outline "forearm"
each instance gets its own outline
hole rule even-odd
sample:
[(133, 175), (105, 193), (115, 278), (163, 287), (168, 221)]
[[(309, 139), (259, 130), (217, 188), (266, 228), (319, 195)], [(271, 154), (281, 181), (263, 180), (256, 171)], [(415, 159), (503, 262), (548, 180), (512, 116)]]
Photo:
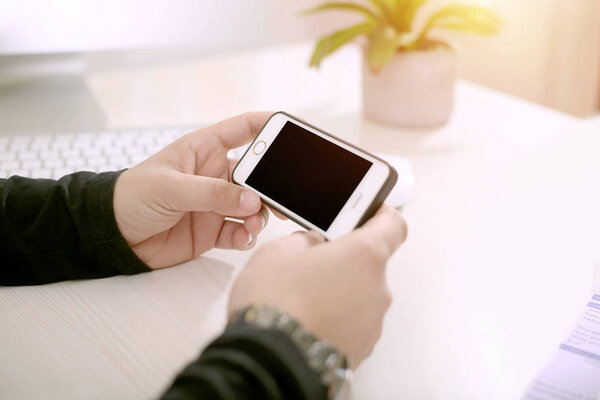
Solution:
[(299, 350), (285, 333), (272, 329), (263, 329), (251, 324), (242, 323), (228, 328), (223, 334), (207, 347), (199, 358), (184, 369), (176, 378), (173, 384), (163, 396), (163, 400), (178, 400), (204, 398), (221, 399), (326, 399), (326, 388), (322, 385), (318, 376), (309, 366)]
[(59, 181), (49, 180), (38, 180), (16, 177), (0, 181), (0, 284), (11, 285), (39, 284), (69, 279), (96, 278), (120, 274), (130, 274), (148, 270), (147, 266), (136, 257), (123, 238), (115, 222), (113, 208), (113, 191), (119, 172), (96, 174), (88, 172), (81, 172), (63, 177)]

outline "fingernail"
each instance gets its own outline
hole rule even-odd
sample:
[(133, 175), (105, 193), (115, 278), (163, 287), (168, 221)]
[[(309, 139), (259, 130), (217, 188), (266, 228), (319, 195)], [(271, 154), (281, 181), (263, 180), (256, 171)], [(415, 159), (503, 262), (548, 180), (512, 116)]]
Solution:
[(247, 211), (253, 211), (260, 207), (260, 198), (255, 194), (249, 191), (243, 190), (240, 196), (240, 208)]
[(262, 212), (261, 219), (261, 226), (260, 230), (262, 231), (266, 225), (267, 221), (267, 216), (266, 218), (265, 212)]
[(251, 233), (249, 233), (249, 237), (247, 242), (246, 245), (246, 246), (250, 246), (253, 243), (254, 239), (254, 235)]

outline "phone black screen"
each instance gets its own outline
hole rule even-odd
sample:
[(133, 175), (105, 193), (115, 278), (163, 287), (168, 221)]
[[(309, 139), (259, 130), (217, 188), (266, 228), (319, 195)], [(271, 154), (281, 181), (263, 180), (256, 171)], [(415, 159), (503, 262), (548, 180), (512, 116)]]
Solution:
[(247, 179), (247, 184), (322, 229), (326, 231), (363, 178), (371, 166), (371, 162), (348, 151), (293, 123), (288, 121), (274, 140)]

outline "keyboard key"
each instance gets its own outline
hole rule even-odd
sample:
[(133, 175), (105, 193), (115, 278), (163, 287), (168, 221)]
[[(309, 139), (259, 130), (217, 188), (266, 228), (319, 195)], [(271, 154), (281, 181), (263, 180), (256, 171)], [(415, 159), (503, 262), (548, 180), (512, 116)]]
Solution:
[(62, 140), (55, 141), (51, 144), (50, 148), (54, 150), (67, 150), (72, 148), (71, 146), (71, 142), (66, 140), (60, 139)]
[(103, 153), (102, 149), (97, 147), (89, 147), (85, 148), (81, 148), (81, 154), (86, 158), (96, 156), (101, 156)]
[(79, 171), (84, 171), (97, 172), (97, 168), (94, 167), (88, 164), (86, 164), (79, 168)]
[(150, 155), (152, 155), (159, 151), (163, 148), (163, 146), (157, 145), (147, 145), (149, 146), (145, 146), (145, 151)]
[(143, 155), (133, 155), (129, 157), (129, 165), (132, 166), (136, 165), (148, 158)]
[(155, 137), (159, 135), (163, 131), (161, 131), (154, 129), (143, 129), (136, 132), (137, 131), (130, 131), (133, 135), (135, 137)]
[(54, 159), (47, 159), (43, 161), (43, 164), (45, 168), (49, 168), (53, 169), (56, 168), (63, 167), (64, 165), (65, 160), (63, 159), (58, 158)]
[(109, 149), (114, 147), (114, 143), (111, 140), (102, 138), (103, 139), (96, 140), (94, 143), (94, 147), (96, 147), (102, 149)]
[(71, 158), (75, 158), (80, 157), (80, 151), (76, 149), (70, 148), (66, 148), (62, 150), (61, 150), (60, 154), (62, 158), (67, 159)]
[(73, 143), (73, 148), (76, 149), (85, 150), (83, 149), (89, 148), (93, 146), (93, 141), (90, 139), (85, 139), (77, 138)]
[(158, 138), (155, 143), (156, 144), (161, 147), (165, 147), (173, 142), (176, 139), (174, 139), (167, 137), (160, 137), (162, 138)]
[(70, 174), (74, 172), (76, 172), (71, 169), (67, 168), (57, 168), (52, 171), (52, 178), (55, 179), (59, 179), (64, 176)]
[(46, 135), (37, 136), (32, 139), (31, 143), (32, 147), (34, 145), (39, 145), (44, 144), (46, 145), (50, 143), (55, 139), (53, 136), (47, 135)]
[(131, 146), (134, 142), (134, 138), (125, 136), (126, 137), (120, 137), (115, 140), (115, 146), (122, 148)]
[(23, 161), (26, 160), (35, 160), (39, 158), (39, 156), (37, 152), (33, 151), (23, 151), (18, 154), (18, 158)]
[(0, 162), (12, 160), (12, 161), (16, 161), (17, 159), (17, 153), (15, 152), (0, 152)]
[(39, 154), (41, 159), (55, 159), (60, 158), (60, 154), (58, 150), (44, 149), (46, 150), (41, 150)]
[(78, 157), (73, 157), (75, 158), (70, 158), (66, 159), (66, 166), (71, 167), (75, 170), (77, 170), (77, 168), (81, 168), (86, 164), (86, 160), (82, 158)]
[(172, 137), (178, 137), (183, 135), (184, 134), (184, 130), (180, 129), (165, 129), (161, 132), (165, 135)]
[(117, 132), (105, 131), (107, 132), (101, 132), (98, 136), (98, 138), (101, 138), (106, 140), (113, 141), (119, 136), (119, 133)]
[(34, 178), (40, 178), (51, 179), (52, 177), (52, 171), (49, 169), (44, 169), (40, 168), (38, 169), (33, 169), (31, 172), (31, 177)]
[(11, 144), (14, 145), (24, 145), (28, 146), (32, 140), (32, 138), (28, 136), (16, 136), (12, 138)]
[(42, 161), (38, 159), (29, 159), (31, 160), (27, 160), (23, 161), (21, 165), (22, 167), (30, 170), (37, 169), (42, 167)]
[(17, 176), (26, 177), (30, 177), (30, 170), (25, 169), (21, 168), (17, 168), (19, 169), (14, 169), (10, 171), (11, 176)]
[(44, 149), (49, 149), (51, 145), (51, 141), (47, 141), (49, 142), (34, 142), (30, 145), (30, 149), (35, 151), (46, 150)]
[(120, 167), (122, 168), (128, 165), (128, 161), (127, 157), (123, 156), (112, 156), (108, 158), (109, 164), (110, 165), (122, 166)]
[(99, 156), (94, 156), (96, 157), (91, 157), (86, 160), (86, 165), (88, 165), (96, 167), (101, 167), (107, 164), (107, 160), (105, 157)]
[(148, 154), (142, 146), (139, 146), (135, 145), (126, 149), (126, 154), (131, 155), (140, 155), (147, 156)]
[(152, 136), (140, 136), (135, 139), (135, 143), (138, 145), (149, 145), (153, 143), (154, 141)]
[(108, 164), (106, 169), (103, 171), (118, 171), (124, 169), (129, 167), (127, 166), (117, 164)]
[(32, 176), (36, 178), (52, 178), (57, 179), (67, 174), (81, 170), (89, 170), (98, 172), (123, 169), (137, 164), (143, 161), (192, 129), (130, 129), (125, 131), (87, 132), (76, 134), (0, 137), (0, 178), (18, 174), (22, 176)]
[(80, 133), (76, 135), (77, 139), (87, 139), (91, 141), (95, 140), (98, 136), (98, 134), (91, 132), (88, 132), (84, 133)]
[(18, 161), (14, 160), (8, 160), (6, 161), (0, 162), (0, 169), (5, 170), (14, 170), (20, 168), (20, 164)]
[(153, 129), (140, 129), (136, 130), (124, 130), (119, 132), (120, 137), (128, 137), (135, 138), (141, 135), (154, 136), (152, 135), (159, 131)]
[(8, 148), (10, 152), (15, 152), (27, 150), (29, 149), (29, 143), (19, 142), (17, 143), (10, 143)]

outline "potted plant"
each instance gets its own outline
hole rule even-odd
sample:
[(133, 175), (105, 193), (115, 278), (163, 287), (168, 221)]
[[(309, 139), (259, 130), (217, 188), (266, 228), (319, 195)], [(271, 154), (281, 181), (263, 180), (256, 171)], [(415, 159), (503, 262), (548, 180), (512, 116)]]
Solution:
[(449, 4), (433, 13), (420, 24), (415, 23), (417, 13), (428, 0), (366, 0), (364, 4), (349, 2), (328, 2), (308, 11), (309, 14), (329, 10), (345, 10), (358, 13), (365, 18), (361, 23), (339, 30), (321, 39), (317, 42), (309, 64), (318, 68), (323, 59), (358, 36), (366, 36), (367, 40), (363, 53), (363, 106), (366, 116), (376, 121), (395, 126), (434, 126), (444, 124), (448, 119), (452, 109), (454, 89), (456, 78), (456, 53), (447, 42), (433, 36), (433, 32), (439, 29), (453, 30), (481, 34), (492, 34), (498, 32), (501, 22), (493, 10), (486, 6), (463, 4)]

